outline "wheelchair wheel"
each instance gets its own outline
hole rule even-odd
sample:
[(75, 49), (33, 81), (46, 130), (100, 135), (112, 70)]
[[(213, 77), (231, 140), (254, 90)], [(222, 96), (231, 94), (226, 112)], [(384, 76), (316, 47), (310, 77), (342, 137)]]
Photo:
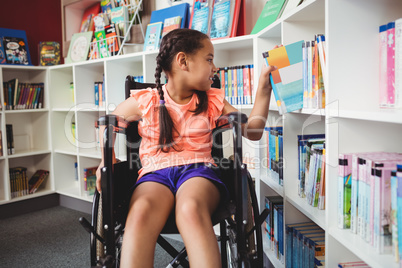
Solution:
[[(94, 231), (101, 237), (104, 238), (103, 220), (102, 203), (102, 196), (96, 191), (94, 196), (92, 212), (92, 226), (94, 227)], [(92, 266), (96, 266), (98, 265), (98, 261), (104, 258), (105, 256), (104, 249), (104, 245), (97, 239), (95, 237), (92, 233), (91, 236), (91, 264)]]

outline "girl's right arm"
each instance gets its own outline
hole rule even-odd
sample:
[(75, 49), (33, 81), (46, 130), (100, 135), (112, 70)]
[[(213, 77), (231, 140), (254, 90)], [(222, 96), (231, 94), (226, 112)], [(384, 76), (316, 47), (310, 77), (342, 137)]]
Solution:
[[(142, 114), (139, 108), (138, 102), (134, 97), (130, 97), (118, 105), (112, 114), (120, 117), (127, 121), (133, 121), (141, 119)], [(99, 129), (99, 141), (101, 145), (101, 153), (102, 159), (100, 164), (96, 172), (97, 179), (96, 184), (97, 190), (101, 193), (101, 169), (104, 165), (103, 152), (103, 134), (106, 126), (100, 126)], [(113, 163), (117, 162), (116, 161), (115, 156), (113, 150)], [(114, 140), (115, 135), (113, 137), (113, 144)]]

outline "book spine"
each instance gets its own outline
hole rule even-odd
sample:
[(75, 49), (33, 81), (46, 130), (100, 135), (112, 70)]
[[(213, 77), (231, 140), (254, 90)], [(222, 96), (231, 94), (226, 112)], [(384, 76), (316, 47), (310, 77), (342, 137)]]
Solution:
[(402, 18), (395, 20), (395, 107), (400, 108), (402, 108)]
[(313, 98), (313, 80), (312, 82), (313, 76), (313, 45), (314, 41), (312, 41), (311, 43), (310, 41), (310, 46), (308, 48), (308, 103), (307, 108), (313, 108), (312, 102)]
[(363, 237), (364, 231), (363, 223), (364, 213), (363, 215), (364, 207), (364, 193), (365, 189), (364, 184), (365, 184), (363, 174), (364, 167), (365, 161), (364, 159), (359, 157), (358, 162), (358, 190), (359, 188), (358, 195), (358, 215), (357, 219), (358, 219), (357, 223), (358, 223), (357, 229), (360, 236)]
[(397, 216), (398, 212), (397, 207), (397, 191), (398, 183), (396, 173), (396, 171), (393, 171), (391, 177), (391, 214), (392, 234), (392, 253), (394, 257), (395, 262), (399, 262), (398, 239), (398, 229)]
[(379, 169), (376, 174), (380, 181), (380, 213), (379, 217), (380, 221), (380, 231), (379, 244), (380, 254), (388, 254), (392, 252), (392, 244), (391, 221), (390, 217), (391, 209), (391, 171), (386, 169)]
[[(402, 226), (402, 213), (398, 213), (402, 211), (402, 165), (398, 165), (397, 167), (397, 171), (396, 175), (397, 179), (397, 224), (398, 226)], [(398, 245), (402, 245), (402, 231), (398, 231), (397, 238), (398, 236)], [(399, 246), (398, 249), (399, 256), (402, 256), (402, 246)]]
[(387, 45), (388, 43), (387, 50), (387, 105), (390, 107), (394, 107), (395, 103), (395, 23), (391, 22), (387, 24)]
[(303, 108), (308, 108), (308, 50), (311, 42), (307, 41), (302, 44), (303, 56)]

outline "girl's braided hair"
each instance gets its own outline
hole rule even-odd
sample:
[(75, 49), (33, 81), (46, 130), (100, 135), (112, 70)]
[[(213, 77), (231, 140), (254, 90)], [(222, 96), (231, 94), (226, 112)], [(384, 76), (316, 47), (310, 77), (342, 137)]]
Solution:
[[(172, 63), (177, 53), (182, 52), (189, 55), (194, 54), (203, 47), (202, 41), (209, 38), (208, 36), (196, 30), (182, 28), (184, 29), (177, 29), (170, 32), (164, 36), (161, 42), (159, 53), (156, 58), (155, 83), (160, 98), (159, 113), (159, 122), (160, 134), (158, 144), (159, 142), (158, 150), (162, 150), (164, 152), (168, 152), (172, 148), (176, 150), (174, 147), (173, 130), (175, 130), (173, 122), (167, 109), (165, 103), (164, 94), (160, 80), (162, 71), (166, 72), (170, 72), (172, 67)], [(193, 112), (199, 114), (207, 110), (208, 104), (208, 100), (206, 92), (199, 91), (195, 91), (198, 97), (199, 101), (196, 108)]]

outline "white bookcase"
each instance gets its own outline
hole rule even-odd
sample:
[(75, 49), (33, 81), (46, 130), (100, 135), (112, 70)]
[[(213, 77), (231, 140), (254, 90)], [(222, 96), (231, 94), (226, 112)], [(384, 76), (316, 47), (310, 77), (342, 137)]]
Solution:
[[(265, 195), (279, 195), (284, 197), (284, 224), (311, 220), (324, 229), (326, 234), (326, 267), (336, 267), (339, 262), (361, 260), (373, 267), (398, 267), (391, 255), (380, 255), (368, 244), (348, 230), (337, 229), (337, 159), (339, 153), (371, 151), (381, 150), (402, 152), (402, 110), (384, 110), (378, 108), (378, 26), (402, 17), (402, 1), (395, 0), (306, 0), (303, 4), (255, 35), (213, 41), (215, 49), (215, 63), (217, 67), (254, 64), (254, 88), (257, 88), (258, 79), (264, 62), (261, 54), (279, 44), (287, 44), (301, 40), (311, 40), (315, 34), (325, 34), (327, 42), (327, 75), (329, 84), (326, 90), (326, 109), (306, 109), (280, 116), (273, 95), (271, 101), (267, 126), (283, 126), (284, 150), (284, 177), (283, 186), (278, 184), (265, 167), (250, 170), (256, 181), (256, 188), (260, 206), (264, 206)], [(14, 201), (56, 192), (68, 196), (90, 202), (91, 198), (86, 196), (84, 189), (83, 171), (85, 167), (97, 166), (101, 156), (95, 140), (94, 124), (96, 119), (111, 112), (124, 98), (124, 83), (126, 75), (143, 75), (146, 82), (154, 82), (154, 76), (156, 52), (139, 52), (131, 54), (75, 64), (50, 67), (29, 67), (1, 66), (0, 83), (16, 77), (25, 82), (45, 82), (45, 108), (38, 110), (6, 111), (3, 106), (0, 117), (4, 156), (0, 157), (0, 204), (6, 204)], [(297, 134), (326, 133), (326, 210), (319, 210), (311, 207), (297, 195)], [(11, 199), (8, 169), (19, 165), (27, 166), (29, 176), (38, 168), (50, 169), (51, 174), (43, 189), (34, 195)], [(5, 126), (8, 122), (14, 125), (14, 133), (29, 141), (13, 155), (7, 155)], [(262, 159), (266, 156), (266, 140), (256, 142), (244, 141), (244, 153)], [(104, 107), (96, 107), (94, 103), (94, 82), (104, 80), (106, 100)], [(284, 267), (268, 249), (264, 249), (266, 254), (275, 267)], [(118, 137), (117, 156), (124, 159), (124, 140)], [(252, 105), (237, 107), (243, 112), (250, 113)], [(231, 146), (229, 136), (224, 136), (228, 153)], [(71, 127), (73, 121), (76, 127), (76, 139), (72, 136)], [(75, 172), (75, 162), (78, 167), (78, 181)], [(70, 88), (70, 83), (74, 83), (74, 92)], [(4, 100), (3, 89), (0, 98)]]

